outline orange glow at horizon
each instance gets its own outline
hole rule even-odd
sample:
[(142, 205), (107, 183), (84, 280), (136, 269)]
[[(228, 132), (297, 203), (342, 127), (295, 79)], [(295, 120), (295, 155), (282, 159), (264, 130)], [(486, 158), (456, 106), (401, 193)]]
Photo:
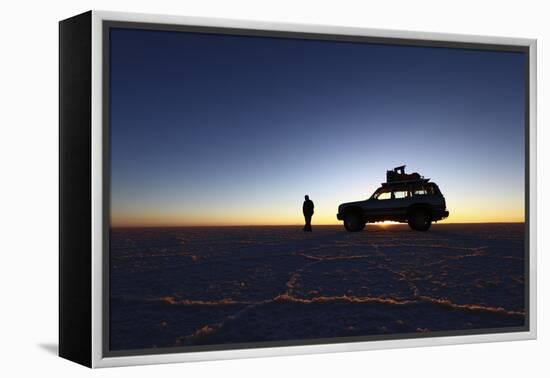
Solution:
[[(182, 201), (175, 205), (161, 201), (135, 206), (130, 202), (116, 205), (112, 210), (111, 227), (166, 227), (189, 226), (268, 226), (303, 225), (304, 219), (301, 213), (302, 199), (298, 197), (285, 197), (272, 202), (266, 201), (261, 198), (241, 199), (230, 201), (212, 200), (187, 204)], [(469, 197), (450, 194), (446, 199), (450, 217), (437, 223), (511, 223), (524, 222), (524, 200), (518, 195)], [(314, 197), (315, 211), (312, 222), (313, 225), (342, 225), (336, 218), (337, 209), (343, 198), (362, 199), (359, 194), (330, 194), (324, 196), (319, 194)], [(389, 225), (393, 222), (385, 222), (378, 225)]]
[[(214, 218), (206, 216), (185, 217), (172, 214), (168, 215), (158, 214), (151, 216), (144, 214), (135, 214), (134, 216), (124, 217), (113, 217), (111, 221), (111, 227), (150, 227), (205, 226), (271, 226), (302, 225), (304, 220), (300, 214), (292, 216), (286, 216), (282, 214), (275, 214), (272, 216), (250, 216), (246, 214), (238, 218), (232, 217), (220, 217)], [(478, 212), (468, 211), (471, 209), (454, 210), (450, 209), (450, 217), (436, 223), (513, 223), (524, 222), (525, 220), (523, 211), (519, 209), (511, 209), (501, 208), (499, 209), (492, 209), (492, 213), (486, 213), (483, 208)], [(340, 225), (343, 223), (337, 220), (335, 214), (315, 214), (313, 218), (313, 225)], [(376, 223), (376, 225), (383, 226), (398, 224), (398, 222), (387, 221)]]

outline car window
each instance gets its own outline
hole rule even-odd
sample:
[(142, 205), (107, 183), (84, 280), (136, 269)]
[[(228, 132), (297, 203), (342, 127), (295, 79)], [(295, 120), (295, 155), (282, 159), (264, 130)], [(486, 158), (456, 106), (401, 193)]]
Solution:
[(396, 199), (400, 199), (408, 197), (408, 191), (404, 190), (400, 190), (398, 191), (394, 191), (394, 194)]
[(391, 199), (391, 192), (381, 192), (375, 197), (379, 200), (384, 200)]
[(425, 188), (418, 188), (413, 191), (413, 194), (414, 196), (425, 195), (427, 194), (427, 192)]

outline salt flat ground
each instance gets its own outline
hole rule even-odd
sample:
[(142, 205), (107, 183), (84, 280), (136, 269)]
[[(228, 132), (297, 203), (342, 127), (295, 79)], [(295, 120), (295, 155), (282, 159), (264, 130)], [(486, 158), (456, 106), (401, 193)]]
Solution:
[(340, 226), (317, 226), (312, 233), (304, 233), (298, 226), (246, 227), (129, 228), (112, 229), (111, 233), (110, 312), (111, 319), (110, 344), (113, 350), (243, 343), (346, 337), (398, 335), (436, 335), (440, 331), (471, 331), (523, 326), (525, 321), (525, 295), (524, 224), (438, 224), (425, 233), (412, 231), (405, 225), (368, 225), (364, 232), (348, 233)]

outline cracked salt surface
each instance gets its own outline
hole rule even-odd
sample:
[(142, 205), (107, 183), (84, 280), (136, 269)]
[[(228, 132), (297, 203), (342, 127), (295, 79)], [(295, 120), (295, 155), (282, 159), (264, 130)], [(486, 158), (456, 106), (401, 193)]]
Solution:
[(453, 331), (522, 326), (525, 320), (524, 273), (524, 224), (482, 224), (452, 225), (440, 224), (425, 233), (414, 232), (401, 225), (382, 227), (369, 225), (364, 233), (348, 233), (338, 226), (316, 226), (313, 233), (302, 233), (299, 227), (211, 227), (150, 229), (113, 229), (111, 236), (111, 269), (110, 282), (111, 350), (182, 346), (395, 334), (416, 332)]

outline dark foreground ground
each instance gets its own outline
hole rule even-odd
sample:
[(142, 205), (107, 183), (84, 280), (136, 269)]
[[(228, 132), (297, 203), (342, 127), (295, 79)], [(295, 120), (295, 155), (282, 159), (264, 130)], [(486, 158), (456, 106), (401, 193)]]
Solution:
[(424, 233), (410, 231), (406, 225), (368, 226), (365, 232), (349, 233), (337, 226), (317, 226), (312, 233), (303, 233), (299, 227), (256, 227), (113, 229), (111, 237), (111, 330), (110, 341), (112, 350), (306, 339), (512, 327), (524, 325), (524, 224), (485, 224), (449, 225), (441, 224)]

